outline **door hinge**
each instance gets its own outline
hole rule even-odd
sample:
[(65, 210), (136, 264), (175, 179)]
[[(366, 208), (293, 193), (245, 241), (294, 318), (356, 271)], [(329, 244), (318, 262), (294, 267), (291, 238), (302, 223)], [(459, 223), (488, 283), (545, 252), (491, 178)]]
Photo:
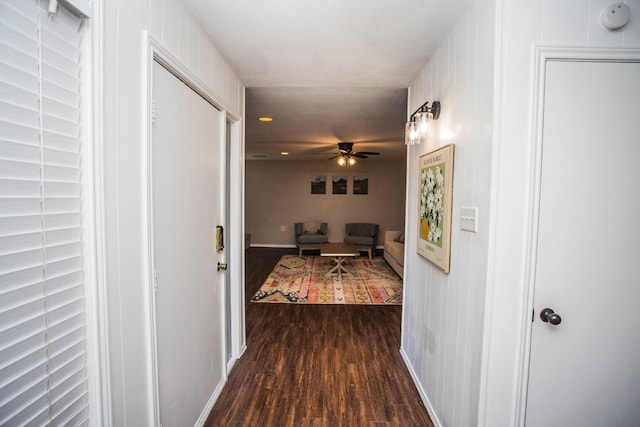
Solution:
[(152, 113), (151, 111), (152, 124), (155, 124), (156, 122), (156, 102), (154, 97), (152, 100)]
[(153, 279), (154, 293), (157, 293), (158, 289), (158, 282), (157, 271), (154, 269)]

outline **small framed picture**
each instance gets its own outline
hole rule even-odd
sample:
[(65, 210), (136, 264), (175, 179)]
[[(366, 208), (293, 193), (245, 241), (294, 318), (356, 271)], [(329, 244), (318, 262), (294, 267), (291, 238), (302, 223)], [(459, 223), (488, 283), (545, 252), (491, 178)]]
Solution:
[(353, 194), (356, 195), (367, 195), (368, 193), (368, 177), (366, 176), (354, 176), (353, 179)]
[(324, 175), (316, 175), (318, 176), (313, 176), (311, 179), (311, 194), (326, 194), (326, 176)]
[(332, 194), (347, 194), (347, 176), (333, 176), (332, 183)]

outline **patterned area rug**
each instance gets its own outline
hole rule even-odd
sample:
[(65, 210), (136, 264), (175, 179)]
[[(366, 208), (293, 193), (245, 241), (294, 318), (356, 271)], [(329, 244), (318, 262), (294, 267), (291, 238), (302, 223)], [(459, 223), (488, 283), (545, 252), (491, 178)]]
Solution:
[(253, 298), (251, 302), (278, 303), (324, 304), (367, 304), (371, 305), (386, 304), (402, 304), (402, 281), (381, 257), (370, 260), (366, 257), (351, 258), (345, 261), (344, 265), (353, 274), (349, 276), (343, 275), (341, 282), (336, 276), (324, 276), (335, 264), (331, 257), (311, 256), (284, 255)]

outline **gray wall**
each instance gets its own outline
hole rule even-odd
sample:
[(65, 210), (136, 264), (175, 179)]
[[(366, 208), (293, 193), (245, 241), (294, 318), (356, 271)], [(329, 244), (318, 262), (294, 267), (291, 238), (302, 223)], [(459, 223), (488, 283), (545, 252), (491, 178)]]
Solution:
[[(339, 167), (334, 161), (295, 161), (291, 160), (273, 161), (256, 160), (246, 162), (246, 207), (245, 226), (246, 232), (252, 234), (251, 246), (295, 246), (293, 223), (316, 220), (328, 223), (329, 240), (333, 242), (342, 242), (344, 235), (344, 224), (348, 222), (372, 222), (380, 225), (379, 246), (383, 243), (383, 230), (398, 230), (403, 227), (405, 207), (405, 160), (393, 161), (371, 160), (359, 160), (355, 166), (348, 168)], [(338, 176), (342, 175), (348, 178), (347, 195), (333, 195), (331, 181), (333, 175)], [(327, 179), (327, 191), (324, 195), (312, 194), (310, 190), (312, 176), (325, 175)], [(368, 176), (368, 195), (353, 195), (353, 176)], [(281, 231), (281, 226), (285, 226), (285, 231)]]

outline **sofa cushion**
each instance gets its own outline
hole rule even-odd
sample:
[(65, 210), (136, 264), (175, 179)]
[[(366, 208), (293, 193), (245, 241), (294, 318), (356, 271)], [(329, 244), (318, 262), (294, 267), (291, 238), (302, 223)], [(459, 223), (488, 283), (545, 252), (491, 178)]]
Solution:
[(394, 241), (402, 243), (404, 243), (405, 237), (405, 231), (403, 230), (399, 232), (394, 239)]
[(345, 236), (344, 241), (346, 243), (351, 243), (355, 245), (369, 246), (373, 246), (375, 242), (373, 237), (366, 236), (362, 236), (348, 235), (349, 236)]
[(405, 264), (404, 263), (404, 244), (398, 242), (392, 241), (388, 241), (385, 245), (385, 251), (395, 260), (401, 265)]
[(303, 229), (305, 233), (312, 234), (318, 233), (320, 231), (320, 227), (321, 225), (320, 221), (308, 221), (303, 223)]
[(353, 223), (347, 225), (347, 232), (349, 235), (364, 236), (368, 236), (373, 237), (376, 233), (376, 228), (374, 224), (362, 223)]
[(328, 238), (326, 235), (322, 234), (303, 234), (299, 236), (298, 237), (298, 243), (301, 244), (315, 244), (324, 243), (328, 242)]

